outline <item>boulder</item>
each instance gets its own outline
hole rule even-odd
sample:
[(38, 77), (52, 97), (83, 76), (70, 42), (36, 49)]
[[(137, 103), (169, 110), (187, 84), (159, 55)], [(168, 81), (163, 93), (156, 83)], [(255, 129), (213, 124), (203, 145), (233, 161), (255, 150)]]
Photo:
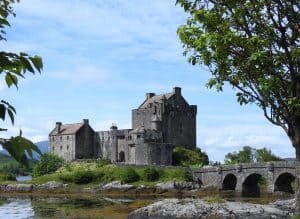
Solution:
[(128, 184), (122, 184), (121, 181), (114, 181), (103, 185), (101, 185), (101, 189), (106, 190), (118, 189), (122, 190), (126, 189), (125, 190), (131, 189), (136, 187), (135, 186)]
[(67, 187), (67, 185), (60, 182), (52, 181), (50, 181), (44, 184), (38, 185), (37, 186), (36, 184), (35, 189), (42, 190), (52, 190), (64, 188), (66, 185)]
[(237, 219), (254, 219), (259, 218), (263, 219), (276, 218), (289, 218), (292, 213), (288, 211), (277, 208), (273, 204), (267, 205), (254, 204), (246, 203), (235, 202), (213, 203), (209, 203), (201, 199), (165, 199), (139, 209), (129, 214), (128, 219), (139, 219), (154, 218), (158, 219), (173, 218), (185, 218), (189, 219), (198, 218), (213, 218), (228, 219), (232, 218)]

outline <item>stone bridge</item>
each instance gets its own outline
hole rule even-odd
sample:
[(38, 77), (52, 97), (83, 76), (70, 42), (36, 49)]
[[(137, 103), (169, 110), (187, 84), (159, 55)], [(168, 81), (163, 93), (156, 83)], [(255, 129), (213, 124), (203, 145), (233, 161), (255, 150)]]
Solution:
[(198, 181), (203, 186), (212, 186), (217, 188), (220, 190), (234, 190), (241, 193), (245, 196), (259, 196), (260, 192), (258, 182), (263, 177), (267, 182), (267, 191), (270, 192), (281, 191), (290, 193), (294, 194), (294, 190), (292, 184), (296, 177), (296, 165), (299, 165), (299, 163), (292, 161), (281, 161), (277, 162), (257, 163), (239, 164), (231, 165), (213, 166), (199, 169), (193, 171), (193, 175), (194, 179)]

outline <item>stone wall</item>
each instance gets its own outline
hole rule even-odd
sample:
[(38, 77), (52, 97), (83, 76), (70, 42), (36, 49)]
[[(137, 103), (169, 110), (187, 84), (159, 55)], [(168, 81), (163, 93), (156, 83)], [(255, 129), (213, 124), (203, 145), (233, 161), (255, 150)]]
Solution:
[(95, 143), (94, 141), (95, 137), (95, 132), (90, 127), (87, 122), (79, 129), (76, 134), (76, 142), (75, 157), (76, 159), (80, 159), (95, 158), (94, 147)]
[(75, 147), (76, 139), (75, 135), (60, 135), (56, 136), (49, 136), (49, 151), (50, 153), (54, 153), (63, 158), (67, 161), (71, 161), (75, 159)]

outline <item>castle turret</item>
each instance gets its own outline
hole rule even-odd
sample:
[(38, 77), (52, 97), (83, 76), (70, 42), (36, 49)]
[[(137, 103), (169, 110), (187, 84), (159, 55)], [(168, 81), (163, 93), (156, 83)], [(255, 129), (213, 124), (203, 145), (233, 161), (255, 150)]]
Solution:
[(153, 130), (155, 130), (160, 131), (161, 129), (161, 121), (157, 115), (154, 115), (152, 118), (151, 125)]
[(117, 135), (118, 129), (117, 125), (113, 123), (111, 127), (110, 128), (111, 145), (112, 153), (112, 160), (110, 161), (115, 162), (119, 161), (118, 160), (118, 147), (117, 142), (118, 144)]

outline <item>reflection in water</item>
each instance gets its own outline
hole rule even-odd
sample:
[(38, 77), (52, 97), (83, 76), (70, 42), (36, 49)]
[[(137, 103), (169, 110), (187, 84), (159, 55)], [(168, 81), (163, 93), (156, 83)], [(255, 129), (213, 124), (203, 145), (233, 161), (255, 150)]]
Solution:
[(31, 200), (28, 198), (23, 199), (15, 198), (9, 198), (5, 199), (1, 199), (0, 212), (0, 218), (11, 219), (25, 219), (34, 218), (34, 213), (33, 209), (31, 205)]
[[(0, 196), (0, 218), (9, 219), (33, 219), (72, 218), (91, 218), (114, 219), (127, 218), (128, 214), (136, 209), (147, 205), (163, 197), (158, 198), (153, 196), (147, 197), (137, 197), (139, 198), (131, 197), (127, 198), (121, 197), (100, 197), (96, 195), (74, 195), (62, 196), (64, 195), (56, 196), (36, 196), (15, 196), (11, 195), (5, 196)], [(242, 197), (237, 193), (233, 191), (218, 192), (218, 197), (222, 197), (229, 201), (239, 201), (266, 204), (278, 199), (278, 197), (267, 194), (261, 194), (261, 197), (257, 198), (248, 198)], [(214, 196), (214, 194), (204, 192), (201, 197)]]
[(11, 219), (31, 219), (36, 218), (40, 219), (61, 218), (112, 218), (110, 219), (119, 218), (126, 218), (130, 212), (140, 207), (150, 204), (153, 200), (137, 200), (118, 198), (89, 197), (39, 197), (35, 196), (27, 197), (22, 196), (18, 197), (0, 197), (0, 218)]

